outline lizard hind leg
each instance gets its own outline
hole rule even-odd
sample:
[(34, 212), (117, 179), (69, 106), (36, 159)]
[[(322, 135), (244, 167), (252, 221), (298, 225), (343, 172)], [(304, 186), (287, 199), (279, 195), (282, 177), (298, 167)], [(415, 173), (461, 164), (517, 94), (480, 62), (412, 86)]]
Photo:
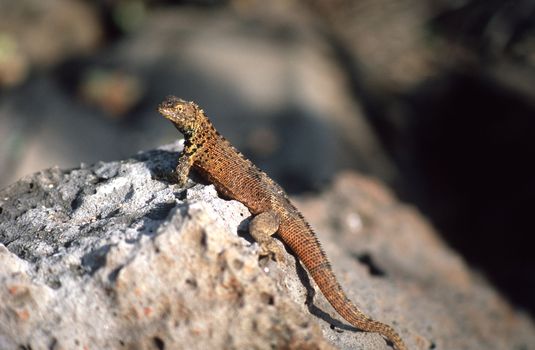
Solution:
[(266, 211), (255, 216), (251, 221), (249, 225), (249, 230), (251, 235), (260, 246), (260, 256), (267, 256), (279, 262), (283, 262), (286, 260), (283, 252), (281, 248), (276, 242), (272, 235), (278, 231), (280, 223), (280, 219), (276, 213), (272, 211)]

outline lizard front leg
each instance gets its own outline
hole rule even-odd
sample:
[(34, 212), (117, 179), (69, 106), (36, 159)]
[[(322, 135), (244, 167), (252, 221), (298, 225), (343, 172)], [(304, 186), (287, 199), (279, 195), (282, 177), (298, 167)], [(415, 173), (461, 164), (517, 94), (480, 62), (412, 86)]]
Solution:
[(283, 251), (272, 236), (277, 232), (280, 224), (280, 220), (277, 214), (271, 210), (257, 215), (250, 221), (249, 228), (250, 233), (259, 245), (260, 247), (260, 256), (267, 256), (274, 259), (279, 262), (285, 262), (285, 257)]
[(191, 168), (193, 164), (193, 160), (192, 153), (187, 152), (185, 148), (181, 154), (180, 154), (176, 168), (177, 183), (180, 187), (184, 187), (187, 182), (189, 173)]

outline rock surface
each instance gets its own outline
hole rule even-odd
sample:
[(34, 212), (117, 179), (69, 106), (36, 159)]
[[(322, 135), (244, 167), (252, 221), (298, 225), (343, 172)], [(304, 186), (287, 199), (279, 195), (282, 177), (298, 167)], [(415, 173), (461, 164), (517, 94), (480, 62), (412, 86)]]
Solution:
[[(187, 190), (171, 184), (169, 175), (176, 161), (177, 144), (118, 162), (100, 163), (71, 170), (49, 169), (25, 178), (0, 191), (0, 349), (149, 349), (206, 348), (251, 349), (296, 348), (388, 349), (386, 342), (376, 334), (355, 331), (337, 316), (293, 256), (286, 253), (286, 263), (258, 260), (258, 247), (247, 234), (248, 210), (238, 202), (220, 199), (212, 185), (191, 183)], [(411, 349), (532, 349), (535, 342), (535, 327), (527, 317), (515, 311), (438, 239), (434, 232), (415, 211), (397, 202), (381, 185), (352, 173), (344, 173), (337, 176), (330, 189), (317, 197), (299, 200), (297, 204), (316, 229), (337, 274), (349, 297), (377, 319), (394, 325)]]

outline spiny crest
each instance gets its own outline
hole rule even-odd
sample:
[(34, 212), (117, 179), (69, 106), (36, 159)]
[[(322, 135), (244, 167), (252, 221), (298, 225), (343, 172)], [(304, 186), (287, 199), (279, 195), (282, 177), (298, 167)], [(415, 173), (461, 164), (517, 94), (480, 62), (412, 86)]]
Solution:
[(193, 102), (183, 100), (174, 96), (167, 96), (164, 100), (158, 107), (159, 113), (169, 120), (183, 133), (188, 134), (195, 130), (199, 123), (203, 112), (198, 105)]

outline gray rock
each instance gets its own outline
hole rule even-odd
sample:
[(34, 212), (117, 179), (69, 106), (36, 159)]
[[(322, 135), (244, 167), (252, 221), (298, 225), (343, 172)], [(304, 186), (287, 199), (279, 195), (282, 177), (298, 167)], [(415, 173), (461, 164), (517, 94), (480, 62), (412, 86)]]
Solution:
[[(180, 349), (248, 349), (299, 348), (388, 349), (380, 335), (355, 331), (333, 311), (295, 258), (286, 253), (286, 263), (259, 260), (258, 247), (247, 234), (248, 211), (241, 203), (220, 199), (212, 186), (190, 180), (187, 190), (172, 184), (171, 172), (176, 161), (177, 144), (118, 162), (102, 163), (69, 170), (49, 169), (27, 177), (0, 191), (0, 349), (84, 349)], [(534, 326), (528, 318), (515, 311), (479, 278), (469, 271), (461, 259), (445, 247), (430, 227), (415, 211), (400, 204), (380, 185), (350, 172), (339, 176), (330, 189), (318, 197), (297, 202), (314, 226), (348, 295), (376, 319), (392, 324), (399, 330), (411, 349), (530, 349), (535, 342)]]
[(213, 186), (195, 185), (187, 191), (165, 181), (176, 162), (176, 154), (168, 148), (144, 153), (132, 159), (70, 170), (50, 169), (25, 178), (1, 191), (0, 258), (0, 341), (0, 349), (30, 348), (35, 349), (107, 348), (140, 348), (173, 349), (305, 347), (331, 348), (322, 337), (318, 324), (292, 300), (282, 274), (267, 273), (258, 267), (257, 246), (236, 234), (250, 214), (241, 203), (219, 199)]

